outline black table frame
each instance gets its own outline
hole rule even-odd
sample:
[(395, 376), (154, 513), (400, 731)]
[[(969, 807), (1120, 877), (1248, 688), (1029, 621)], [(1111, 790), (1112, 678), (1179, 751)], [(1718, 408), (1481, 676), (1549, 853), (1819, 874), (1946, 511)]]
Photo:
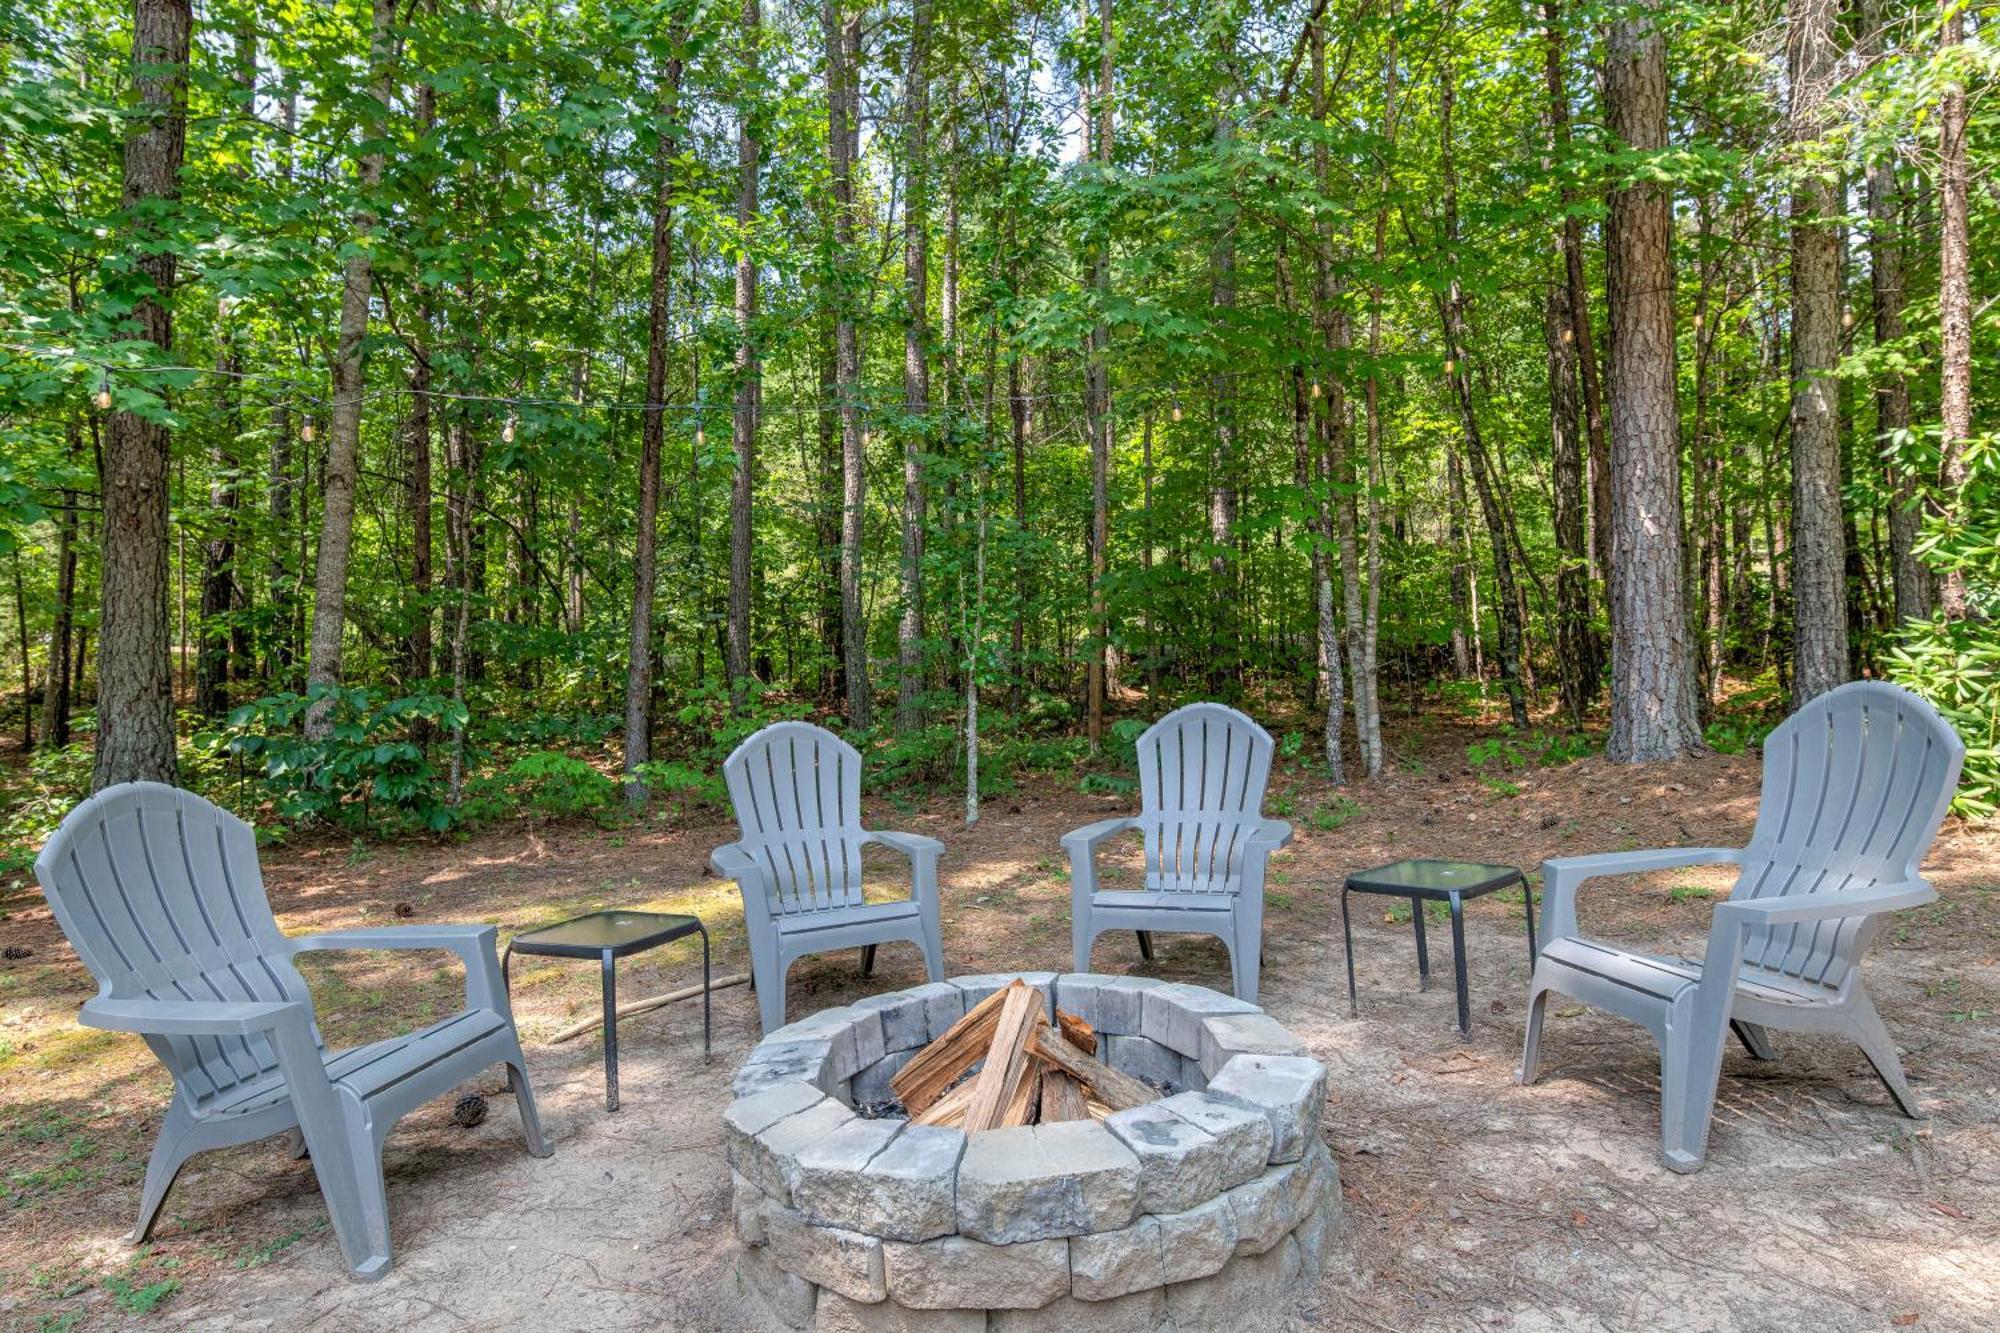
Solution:
[[(509, 942), (502, 958), (503, 986), (508, 988), (511, 1003), (510, 972), (511, 957), (515, 951), (534, 956), (577, 958), (598, 957), (601, 961), (605, 1075), (607, 1112), (619, 1109), (617, 1013), (615, 959), (698, 933), (702, 943), (702, 975), (704, 1060), (709, 1060), (712, 1051), (711, 976), (710, 939), (704, 923), (696, 916), (613, 909), (586, 914), (515, 935)], [(611, 915), (650, 917), (663, 923), (658, 929), (641, 933), (612, 945), (599, 947), (535, 939), (538, 935), (591, 918)]]
[(1420, 992), (1429, 990), (1430, 972), (1423, 904), (1428, 901), (1441, 901), (1449, 904), (1454, 952), (1454, 972), (1458, 1025), (1461, 1036), (1469, 1036), (1469, 1002), (1463, 920), (1463, 902), (1519, 883), (1524, 892), (1530, 969), (1538, 956), (1534, 895), (1524, 872), (1515, 867), (1477, 863), (1436, 861), (1431, 864), (1476, 865), (1494, 874), (1462, 888), (1378, 884), (1368, 882), (1368, 875), (1392, 868), (1384, 865), (1350, 875), (1342, 882), (1341, 905), (1351, 1016), (1359, 1016), (1348, 893), (1355, 892), (1410, 899), (1419, 970)]

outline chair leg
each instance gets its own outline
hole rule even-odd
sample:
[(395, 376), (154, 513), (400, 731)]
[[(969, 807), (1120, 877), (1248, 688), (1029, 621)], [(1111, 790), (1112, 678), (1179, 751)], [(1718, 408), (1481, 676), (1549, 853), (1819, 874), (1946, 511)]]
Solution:
[(936, 914), (928, 914), (922, 919), (920, 945), (924, 958), (927, 980), (934, 983), (945, 979), (945, 966), (941, 940), (941, 924)]
[(1262, 947), (1261, 934), (1261, 920), (1252, 924), (1241, 915), (1232, 923), (1233, 937), (1225, 941), (1230, 953), (1233, 989), (1235, 997), (1253, 1005), (1258, 1002)]
[(1699, 1170), (1704, 1163), (1721, 1063), (1722, 1025), (1697, 1031), (1691, 997), (1675, 1004), (1661, 1038), (1661, 1098), (1662, 1156), (1665, 1166), (1679, 1174)]
[(337, 1215), (334, 1220), (353, 1279), (370, 1283), (386, 1275), (392, 1265), (388, 1210), (382, 1164), (382, 1142), (364, 1113), (349, 1121), (346, 1137), (348, 1161), (333, 1168), (346, 1167), (350, 1188), (336, 1204), (336, 1192), (327, 1189), (326, 1167), (316, 1161), (314, 1170), (321, 1173), (322, 1190), (331, 1212), (341, 1207), (354, 1210), (344, 1227)]
[(286, 1151), (293, 1160), (303, 1160), (309, 1157), (309, 1148), (303, 1132), (296, 1127), (287, 1133)]
[(1733, 1019), (1730, 1026), (1738, 1039), (1752, 1057), (1760, 1061), (1771, 1061), (1778, 1059), (1778, 1054), (1767, 1029), (1761, 1025)]
[(1090, 970), (1092, 946), (1096, 935), (1087, 906), (1073, 900), (1072, 911), (1072, 951), (1073, 971), (1087, 974)]
[(531, 1155), (541, 1158), (551, 1157), (554, 1147), (543, 1130), (524, 1061), (517, 1047), (515, 1056), (506, 1062), (509, 1086), (516, 1100), (527, 1148)]
[(1894, 1041), (1868, 996), (1864, 992), (1847, 1014), (1849, 1025), (1848, 1035), (1860, 1045), (1875, 1071), (1907, 1118), (1918, 1119), (1923, 1118), (1915, 1095), (1908, 1085)]
[(753, 958), (753, 969), (757, 982), (757, 996), (762, 1030), (767, 1035), (785, 1025), (785, 977), (782, 959), (773, 957), (760, 962)]
[(864, 978), (872, 977), (875, 964), (877, 945), (870, 944), (861, 947), (861, 973)]
[(171, 1105), (149, 1160), (144, 1182), (138, 1218), (127, 1240), (134, 1245), (142, 1244), (149, 1238), (165, 1199), (183, 1164), (194, 1154), (187, 1143), (192, 1122), (176, 1099)]
[(1143, 961), (1150, 962), (1154, 961), (1154, 944), (1151, 931), (1135, 931), (1135, 933)]
[(1537, 1076), (1542, 1031), (1549, 990), (1530, 987), (1531, 991), (1522, 1059), (1517, 1074), (1517, 1082), (1524, 1085), (1532, 1084)]

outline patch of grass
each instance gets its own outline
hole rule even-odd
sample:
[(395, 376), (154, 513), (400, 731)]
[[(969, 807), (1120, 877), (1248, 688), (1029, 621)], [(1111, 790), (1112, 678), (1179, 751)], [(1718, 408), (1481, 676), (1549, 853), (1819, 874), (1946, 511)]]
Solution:
[[(1402, 924), (1409, 924), (1412, 920), (1411, 904), (1405, 900), (1394, 900), (1388, 904), (1385, 913), (1385, 919), (1391, 923)], [(1445, 923), (1449, 921), (1449, 906), (1441, 902), (1426, 901), (1424, 904), (1427, 923)]]
[(1361, 812), (1361, 807), (1348, 797), (1336, 795), (1331, 801), (1314, 809), (1307, 817), (1307, 824), (1317, 832), (1334, 832)]
[(1715, 891), (1708, 886), (1694, 883), (1681, 883), (1670, 887), (1668, 894), (1668, 903), (1677, 905), (1689, 901), (1708, 900), (1714, 897)]
[(1519, 785), (1508, 780), (1490, 776), (1485, 776), (1481, 778), (1482, 785), (1501, 799), (1513, 798), (1520, 794), (1521, 790)]
[(1947, 1013), (1947, 1020), (1954, 1023), (1977, 1022), (1991, 1017), (1990, 1011), (1974, 1008), (1963, 1010), (1954, 1010)]
[(306, 1231), (301, 1227), (272, 1238), (240, 1254), (235, 1260), (235, 1267), (239, 1269), (255, 1268), (267, 1263), (305, 1237)]
[(182, 1287), (179, 1278), (166, 1278), (142, 1285), (136, 1284), (133, 1279), (122, 1275), (112, 1275), (104, 1279), (102, 1285), (120, 1308), (133, 1315), (140, 1316), (149, 1313)]
[(1295, 813), (1296, 803), (1292, 793), (1282, 792), (1269, 797), (1266, 803), (1270, 813), (1276, 817), (1289, 819)]
[(38, 1333), (68, 1333), (77, 1328), (84, 1315), (83, 1310), (72, 1310), (59, 1313), (44, 1314), (34, 1326)]
[(1279, 909), (1289, 909), (1295, 905), (1296, 900), (1295, 895), (1285, 892), (1267, 890), (1265, 897), (1267, 905)]

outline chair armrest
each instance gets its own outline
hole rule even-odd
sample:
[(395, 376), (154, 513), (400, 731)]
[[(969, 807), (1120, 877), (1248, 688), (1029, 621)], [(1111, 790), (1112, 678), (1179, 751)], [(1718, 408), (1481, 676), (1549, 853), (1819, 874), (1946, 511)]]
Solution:
[(1756, 926), (1788, 924), (1878, 914), (1926, 905), (1938, 898), (1935, 889), (1922, 879), (1867, 888), (1776, 896), (1760, 899), (1732, 899), (1716, 905), (1715, 924), (1732, 923), (1740, 929)]
[(1594, 854), (1545, 860), (1542, 865), (1543, 893), (1542, 939), (1548, 941), (1577, 935), (1575, 899), (1578, 887), (1587, 879), (1700, 865), (1737, 862), (1741, 851), (1731, 848), (1680, 848)]
[(449, 950), (459, 957), (466, 973), (467, 1007), (508, 1009), (497, 957), (497, 928), (490, 925), (439, 923), (335, 930), (297, 937), (287, 941), (293, 953), (333, 950)]
[(764, 867), (737, 842), (716, 847), (711, 853), (708, 864), (718, 876), (736, 883), (743, 901), (747, 926), (754, 929), (767, 927), (771, 919), (769, 888)]
[(1283, 849), (1292, 841), (1293, 828), (1287, 821), (1266, 819), (1258, 830), (1252, 834), (1247, 843), (1248, 850), (1268, 852)]
[(1080, 854), (1087, 857), (1093, 854), (1100, 844), (1118, 834), (1138, 827), (1138, 819), (1132, 815), (1099, 821), (1072, 831), (1062, 836), (1061, 843), (1073, 858)]
[(944, 849), (944, 844), (938, 839), (918, 834), (888, 831), (864, 831), (861, 840), (864, 844), (869, 843), (879, 844), (907, 857), (913, 858), (920, 854), (939, 855)]
[(85, 1002), (78, 1017), (84, 1025), (99, 1029), (148, 1035), (237, 1036), (273, 1030), (295, 1014), (301, 1022), (308, 1017), (306, 1004), (298, 1001), (189, 1001), (98, 998)]

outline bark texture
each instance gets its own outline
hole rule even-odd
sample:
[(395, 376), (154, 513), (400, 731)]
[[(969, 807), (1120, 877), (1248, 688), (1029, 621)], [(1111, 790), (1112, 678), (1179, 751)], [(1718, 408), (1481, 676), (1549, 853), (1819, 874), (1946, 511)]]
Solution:
[(752, 122), (753, 88), (756, 79), (761, 18), (760, 0), (744, 0), (741, 14), (743, 54), (740, 66), (743, 84), (738, 111), (738, 187), (736, 205), (738, 255), (734, 291), (738, 341), (735, 364), (736, 379), (732, 439), (735, 456), (731, 495), (731, 524), (726, 664), (733, 704), (742, 708), (752, 670), (751, 651), (753, 572), (753, 508), (758, 420), (761, 402), (761, 371), (754, 334), (758, 297), (758, 271), (754, 245), (758, 206), (759, 147)]

